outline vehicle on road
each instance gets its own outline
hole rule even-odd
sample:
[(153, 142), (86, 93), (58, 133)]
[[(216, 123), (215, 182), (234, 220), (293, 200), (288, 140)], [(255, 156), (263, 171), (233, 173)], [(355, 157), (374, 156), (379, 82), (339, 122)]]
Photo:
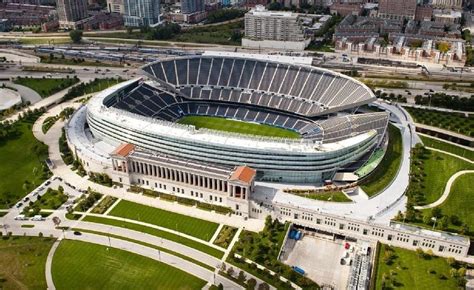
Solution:
[(13, 219), (16, 220), (27, 220), (26, 216), (23, 214), (21, 214), (17, 216)]
[(20, 202), (16, 205), (16, 208), (20, 208), (23, 204), (24, 203)]
[(83, 235), (80, 233), (82, 232), (77, 231), (76, 232), (75, 230), (73, 234), (77, 236)]
[(36, 215), (30, 219), (33, 221), (42, 221), (45, 219), (40, 215)]

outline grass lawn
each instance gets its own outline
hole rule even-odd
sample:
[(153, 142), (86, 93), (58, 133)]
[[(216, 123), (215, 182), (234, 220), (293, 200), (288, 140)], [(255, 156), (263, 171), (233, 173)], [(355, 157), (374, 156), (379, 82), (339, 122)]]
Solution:
[(12, 237), (8, 239), (0, 239), (0, 289), (47, 289), (45, 277), (45, 265), (48, 253), (55, 240), (49, 238), (27, 237)]
[[(394, 247), (391, 247), (394, 255), (392, 260), (388, 264), (384, 261), (386, 256), (385, 252), (390, 251), (387, 245), (382, 244), (380, 248), (380, 254), (376, 265), (377, 269), (376, 284), (375, 289), (405, 289), (410, 290), (414, 289), (421, 290), (437, 290), (458, 289), (456, 280), (450, 276), (450, 267), (445, 258), (436, 257), (426, 258), (418, 257), (417, 252)], [(384, 275), (387, 281), (384, 288), (382, 287)], [(441, 275), (445, 275), (446, 279), (440, 279)]]
[(98, 235), (107, 236), (109, 237), (131, 242), (159, 250), (159, 251), (168, 253), (175, 256), (179, 257), (190, 262), (198, 265), (211, 271), (213, 271), (216, 269), (214, 267), (201, 262), (191, 258), (187, 256), (171, 250), (167, 248), (165, 248), (151, 244), (138, 240), (133, 239), (113, 234), (96, 231), (86, 229), (76, 228), (71, 229), (74, 231), (78, 231), (86, 233), (90, 233)]
[(64, 101), (72, 99), (83, 95), (95, 93), (117, 84), (125, 80), (121, 78), (114, 79), (116, 78), (96, 78), (86, 83), (82, 83), (70, 89), (63, 99)]
[(459, 171), (467, 169), (473, 169), (474, 165), (468, 163), (455, 157), (445, 154), (433, 151), (431, 151), (424, 163), (424, 180), (422, 185), (425, 198), (424, 202), (419, 204), (428, 204), (434, 202), (441, 196), (444, 191), (445, 186), (449, 178), (454, 174)]
[(110, 211), (109, 215), (126, 218), (143, 222), (163, 227), (174, 230), (208, 241), (211, 239), (218, 227), (217, 223), (207, 221), (155, 208), (128, 201), (122, 200)]
[(372, 196), (379, 193), (387, 187), (397, 174), (400, 166), (403, 151), (401, 133), (399, 129), (390, 123), (388, 127), (389, 139), (389, 143), (385, 155), (379, 164), (369, 176), (360, 183), (361, 187), (368, 196)]
[(14, 80), (14, 83), (28, 87), (35, 91), (43, 98), (50, 96), (70, 86), (79, 82), (79, 78), (31, 78), (27, 77), (23, 78), (19, 77)]
[(208, 246), (202, 243), (192, 240), (186, 238), (172, 233), (141, 225), (123, 221), (106, 218), (91, 216), (87, 216), (81, 221), (91, 222), (110, 225), (113, 226), (120, 227), (145, 233), (155, 236), (170, 240), (176, 242), (203, 252), (215, 257), (220, 258), (223, 256), (223, 252), (217, 249)]
[(346, 196), (343, 192), (337, 191), (335, 192), (326, 192), (318, 193), (302, 194), (298, 194), (298, 195), (306, 198), (324, 201), (337, 202), (352, 202), (352, 200)]
[[(7, 208), (13, 205), (18, 200), (49, 177), (46, 172), (43, 174), (44, 161), (47, 157), (47, 146), (37, 140), (32, 133), (31, 128), (35, 118), (27, 120), (19, 121), (14, 124), (16, 131), (4, 139), (0, 139), (0, 176), (9, 178), (0, 178), (0, 208)], [(25, 191), (24, 186), (25, 181), (27, 181), (26, 187), (27, 191)]]
[(219, 117), (199, 116), (185, 116), (177, 122), (181, 124), (192, 125), (196, 127), (196, 129), (205, 128), (222, 131), (232, 132), (251, 135), (255, 135), (295, 139), (300, 138), (300, 134), (295, 131), (290, 130), (268, 125), (245, 122), (235, 120), (231, 120)]
[(474, 114), (470, 114), (468, 118), (464, 114), (458, 113), (452, 113), (442, 112), (431, 110), (407, 107), (404, 107), (410, 114), (413, 118), (415, 122), (448, 130), (472, 137), (474, 137)]
[(178, 269), (152, 259), (135, 254), (126, 251), (94, 244), (78, 241), (64, 240), (60, 244), (53, 258), (52, 271), (55, 286), (59, 289), (173, 289), (201, 289), (207, 282)]
[[(472, 187), (474, 183), (474, 174), (465, 174), (458, 177), (453, 184), (451, 188), (450, 194), (445, 202), (438, 207), (441, 211), (444, 216), (455, 216), (459, 217), (460, 221), (466, 224), (472, 232), (474, 229), (474, 195), (472, 191)], [(450, 223), (448, 230), (453, 231), (458, 231), (460, 227)], [(431, 210), (425, 210), (426, 212)]]
[(420, 139), (421, 138), (425, 146), (430, 147), (448, 152), (452, 153), (471, 160), (474, 160), (474, 151), (468, 150), (458, 146), (452, 144), (428, 137), (419, 135)]

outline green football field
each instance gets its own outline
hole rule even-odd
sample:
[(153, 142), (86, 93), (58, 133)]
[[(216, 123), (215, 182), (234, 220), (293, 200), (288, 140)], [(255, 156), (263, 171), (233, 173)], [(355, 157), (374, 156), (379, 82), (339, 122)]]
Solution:
[(206, 128), (215, 130), (239, 133), (243, 134), (265, 136), (273, 137), (290, 138), (295, 139), (300, 138), (300, 134), (298, 132), (278, 127), (267, 125), (240, 121), (227, 119), (219, 117), (201, 116), (185, 116), (177, 122), (181, 124), (194, 125), (197, 129)]

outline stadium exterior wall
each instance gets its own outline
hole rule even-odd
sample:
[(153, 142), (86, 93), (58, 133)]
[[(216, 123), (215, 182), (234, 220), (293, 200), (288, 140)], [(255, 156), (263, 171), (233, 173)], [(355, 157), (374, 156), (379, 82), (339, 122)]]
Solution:
[[(265, 141), (268, 147), (252, 146), (252, 140), (230, 134), (225, 142), (218, 142), (214, 140), (224, 137), (207, 132), (206, 138), (199, 139), (201, 130), (196, 130), (187, 126), (170, 123), (157, 124), (155, 120), (113, 108), (108, 108), (103, 105), (104, 99), (120, 92), (126, 83), (106, 90), (94, 97), (87, 106), (87, 122), (94, 136), (116, 146), (122, 143), (131, 143), (148, 150), (156, 151), (173, 156), (230, 166), (239, 165), (246, 165), (258, 170), (257, 179), (267, 181), (305, 183), (319, 183), (332, 178), (336, 171), (348, 164), (358, 159), (368, 151), (377, 145), (377, 135), (374, 130), (348, 139), (348, 142), (337, 142), (337, 144), (326, 144), (323, 150), (319, 149), (317, 144), (302, 145), (297, 143), (289, 145), (282, 141)], [(175, 134), (181, 130), (183, 134)], [(153, 129), (158, 127), (158, 131)]]

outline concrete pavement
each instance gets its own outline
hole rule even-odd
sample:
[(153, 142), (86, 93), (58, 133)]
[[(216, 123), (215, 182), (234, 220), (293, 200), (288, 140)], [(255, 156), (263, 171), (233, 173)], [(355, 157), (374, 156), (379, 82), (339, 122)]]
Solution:
[(53, 257), (59, 245), (61, 240), (59, 239), (58, 238), (51, 248), (49, 253), (48, 254), (46, 263), (45, 272), (47, 287), (48, 290), (52, 290), (56, 289), (53, 279), (52, 274), (52, 265)]

